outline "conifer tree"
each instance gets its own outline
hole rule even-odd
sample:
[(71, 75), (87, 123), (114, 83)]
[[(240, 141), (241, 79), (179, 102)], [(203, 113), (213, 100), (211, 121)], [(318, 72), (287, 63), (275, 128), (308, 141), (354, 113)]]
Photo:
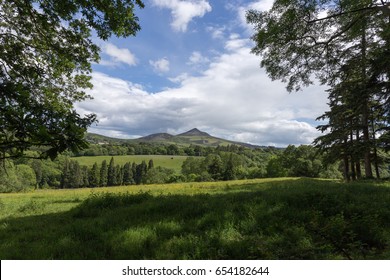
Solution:
[[(317, 144), (328, 146), (327, 151), (342, 158), (344, 162), (344, 177), (361, 177), (360, 159), (364, 161), (365, 178), (373, 178), (372, 163), (374, 162), (377, 171), (377, 147), (388, 145), (386, 140), (380, 137), (378, 142), (376, 134), (380, 131), (384, 132), (382, 136), (390, 131), (387, 121), (380, 128), (376, 126), (389, 112), (388, 104), (390, 88), (390, 1), (362, 0), (289, 1), (275, 0), (271, 10), (263, 12), (249, 11), (246, 16), (249, 23), (254, 24), (255, 32), (253, 39), (257, 45), (251, 50), (256, 54), (262, 56), (261, 66), (265, 68), (272, 79), (280, 79), (286, 83), (289, 91), (298, 90), (313, 83), (313, 77), (330, 87), (331, 110), (321, 117), (330, 121), (327, 126), (320, 126), (319, 129), (329, 134), (318, 139)], [(374, 115), (373, 111), (383, 113)]]
[(89, 173), (89, 186), (93, 188), (99, 186), (99, 178), (100, 176), (98, 164), (95, 162), (91, 169)]
[(123, 168), (123, 184), (125, 185), (129, 185), (134, 184), (133, 175), (133, 173), (132, 168), (130, 163), (129, 162), (125, 164)]
[(115, 164), (114, 157), (112, 157), (109, 164), (108, 168), (107, 183), (108, 186), (115, 186), (117, 183), (117, 179), (116, 168)]
[(148, 170), (152, 169), (154, 166), (154, 164), (153, 159), (150, 159), (148, 163)]
[(107, 183), (108, 169), (106, 160), (103, 160), (101, 165), (100, 172), (99, 186), (103, 187), (107, 186)]

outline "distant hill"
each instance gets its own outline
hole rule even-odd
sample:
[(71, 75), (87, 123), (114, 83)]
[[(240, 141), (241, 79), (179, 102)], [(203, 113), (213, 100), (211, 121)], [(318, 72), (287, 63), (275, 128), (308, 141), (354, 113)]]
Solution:
[(134, 143), (154, 143), (163, 144), (167, 145), (174, 144), (181, 146), (197, 145), (205, 147), (215, 147), (220, 146), (235, 145), (242, 146), (250, 148), (265, 148), (262, 146), (258, 146), (246, 143), (237, 142), (224, 139), (212, 136), (211, 135), (196, 128), (194, 128), (188, 131), (177, 135), (173, 135), (166, 133), (157, 133), (148, 135), (140, 138), (134, 139), (118, 139), (95, 134), (88, 133), (86, 137), (87, 141), (97, 144), (111, 144)]
[(208, 133), (204, 132), (201, 131), (196, 128), (194, 128), (184, 133), (177, 135), (178, 136), (191, 136), (189, 137), (193, 136), (196, 136), (211, 137)]
[(147, 141), (164, 141), (172, 139), (174, 136), (170, 134), (166, 133), (155, 133), (157, 134), (153, 134), (139, 138), (136, 140)]

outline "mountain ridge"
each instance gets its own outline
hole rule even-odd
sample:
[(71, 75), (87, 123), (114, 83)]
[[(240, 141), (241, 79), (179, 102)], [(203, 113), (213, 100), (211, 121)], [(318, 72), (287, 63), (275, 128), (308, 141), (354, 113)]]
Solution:
[(198, 146), (211, 147), (234, 145), (241, 146), (249, 148), (264, 148), (265, 146), (254, 145), (247, 143), (233, 141), (221, 138), (215, 137), (206, 132), (200, 130), (196, 128), (190, 130), (176, 135), (174, 135), (167, 133), (155, 133), (138, 138), (134, 139), (121, 139), (110, 137), (103, 136), (98, 134), (88, 133), (86, 137), (86, 140), (92, 143), (99, 144), (112, 144), (119, 143), (117, 144), (128, 143), (147, 143), (164, 144), (168, 145), (173, 144), (181, 146), (200, 145)]
[(212, 137), (211, 135), (196, 128), (194, 128), (188, 131), (177, 135), (178, 136), (199, 136)]

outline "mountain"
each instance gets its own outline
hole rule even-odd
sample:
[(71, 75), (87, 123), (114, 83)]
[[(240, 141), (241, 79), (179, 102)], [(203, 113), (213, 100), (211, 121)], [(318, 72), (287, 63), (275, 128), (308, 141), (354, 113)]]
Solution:
[(157, 133), (148, 135), (140, 138), (134, 139), (119, 139), (88, 133), (86, 137), (87, 141), (96, 144), (111, 144), (134, 143), (154, 143), (167, 145), (174, 144), (180, 146), (198, 145), (205, 147), (215, 147), (220, 146), (235, 145), (242, 146), (250, 148), (258, 148), (262, 147), (246, 143), (237, 142), (224, 139), (212, 136), (206, 132), (201, 131), (196, 128), (194, 128), (188, 131), (177, 135), (173, 135), (166, 133)]
[(178, 136), (198, 136), (211, 137), (208, 133), (204, 132), (201, 131), (196, 128), (194, 128), (184, 133), (177, 135)]
[(145, 141), (163, 141), (172, 139), (174, 136), (170, 134), (166, 133), (155, 133), (157, 134), (153, 134), (139, 138), (138, 139), (138, 140)]

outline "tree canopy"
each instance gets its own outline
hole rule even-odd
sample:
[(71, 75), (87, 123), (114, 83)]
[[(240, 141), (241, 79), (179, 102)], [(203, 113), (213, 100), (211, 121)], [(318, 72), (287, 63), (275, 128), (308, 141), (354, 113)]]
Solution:
[(333, 160), (344, 159), (344, 174), (347, 179), (351, 170), (354, 178), (360, 171), (360, 160), (364, 160), (365, 177), (373, 177), (372, 162), (377, 166), (377, 147), (389, 148), (389, 135), (390, 59), (390, 0), (342, 0), (338, 1), (326, 0), (294, 0), (290, 1), (276, 0), (269, 11), (261, 12), (252, 10), (247, 12), (247, 20), (255, 27), (255, 33), (252, 37), (256, 44), (252, 51), (262, 57), (261, 64), (272, 79), (280, 79), (286, 83), (289, 91), (298, 90), (311, 84), (315, 79), (328, 86), (330, 110), (318, 118), (330, 122), (317, 128), (327, 134), (316, 139), (315, 143), (324, 151), (333, 156)]
[(99, 61), (99, 47), (92, 42), (93, 29), (100, 39), (106, 40), (112, 35), (124, 37), (134, 35), (141, 29), (134, 13), (136, 6), (143, 9), (144, 5), (141, 0), (60, 0), (0, 0), (0, 154), (0, 159), (24, 156), (24, 151), (33, 146), (41, 147), (41, 156), (54, 158), (57, 154), (69, 149), (75, 151), (86, 146), (84, 134), (88, 126), (97, 120), (95, 115), (80, 116), (74, 109), (74, 103), (90, 98), (84, 90), (92, 87), (90, 74), (92, 70), (91, 63)]

